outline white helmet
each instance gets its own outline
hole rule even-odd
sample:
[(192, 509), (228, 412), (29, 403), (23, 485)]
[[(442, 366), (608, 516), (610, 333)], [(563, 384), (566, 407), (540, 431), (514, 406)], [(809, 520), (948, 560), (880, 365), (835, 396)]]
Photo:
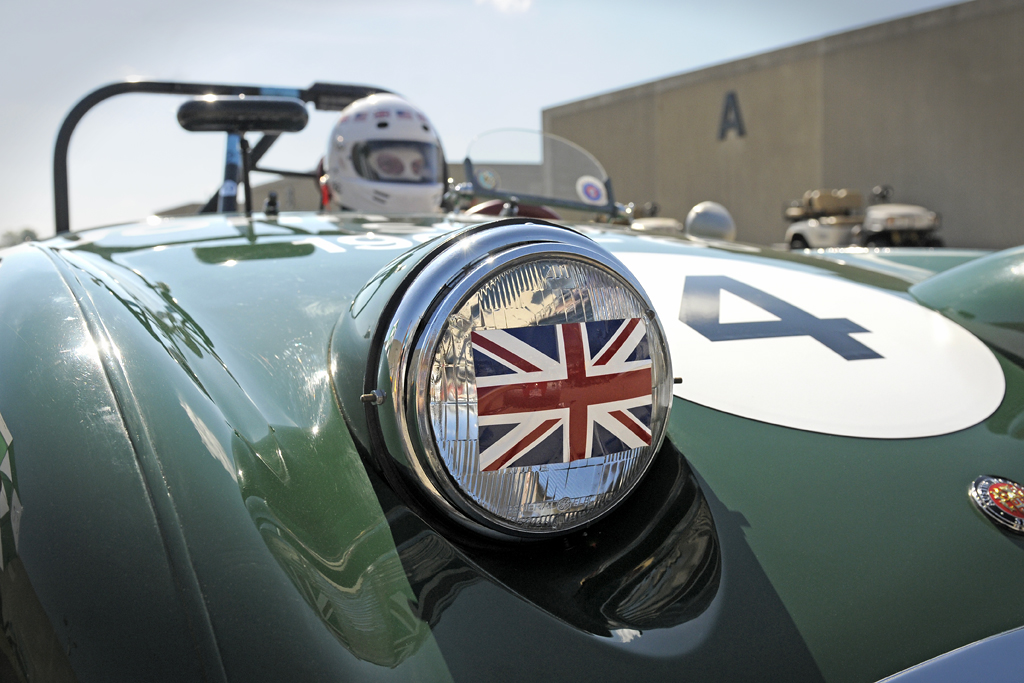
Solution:
[(440, 205), (445, 186), (443, 153), (439, 139), (427, 118), (402, 98), (392, 94), (375, 94), (356, 101), (344, 109), (329, 138), (326, 157), (325, 180), (332, 204), (351, 210), (367, 212), (378, 211), (409, 213), (436, 211)]

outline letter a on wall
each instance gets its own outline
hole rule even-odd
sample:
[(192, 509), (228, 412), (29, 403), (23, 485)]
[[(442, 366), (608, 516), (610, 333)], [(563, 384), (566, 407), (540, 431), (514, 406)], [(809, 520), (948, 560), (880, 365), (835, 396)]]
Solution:
[(726, 139), (729, 130), (735, 130), (738, 137), (745, 137), (745, 129), (738, 102), (737, 96), (735, 91), (728, 91), (725, 96), (718, 136), (719, 141)]

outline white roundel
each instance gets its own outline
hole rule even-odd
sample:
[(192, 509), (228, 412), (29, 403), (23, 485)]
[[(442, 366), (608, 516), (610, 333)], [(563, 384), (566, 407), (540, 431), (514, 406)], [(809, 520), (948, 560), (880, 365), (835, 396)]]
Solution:
[(583, 175), (576, 180), (576, 191), (578, 196), (581, 201), (589, 205), (602, 206), (607, 204), (606, 192), (604, 183), (596, 177), (589, 175)]
[(820, 433), (869, 438), (917, 438), (951, 433), (977, 424), (997, 410), (1005, 391), (1005, 378), (997, 359), (983, 343), (959, 325), (905, 297), (831, 276), (737, 259), (685, 255), (617, 253), (649, 293), (668, 337), (675, 375), (684, 381), (675, 386), (675, 395), (710, 408), (769, 423)]

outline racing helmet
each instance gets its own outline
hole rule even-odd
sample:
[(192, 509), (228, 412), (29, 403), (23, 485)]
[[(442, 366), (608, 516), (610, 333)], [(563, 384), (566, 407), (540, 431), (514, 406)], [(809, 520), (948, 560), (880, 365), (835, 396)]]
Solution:
[(399, 96), (391, 94), (375, 94), (356, 101), (344, 109), (329, 138), (323, 177), (324, 204), (362, 212), (381, 211), (408, 213), (436, 211), (440, 205), (445, 186), (445, 162), (439, 138), (426, 116)]

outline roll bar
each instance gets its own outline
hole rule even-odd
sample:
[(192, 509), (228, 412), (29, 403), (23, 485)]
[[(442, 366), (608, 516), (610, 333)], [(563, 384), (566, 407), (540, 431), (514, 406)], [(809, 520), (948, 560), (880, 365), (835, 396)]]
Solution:
[[(70, 232), (68, 188), (67, 155), (72, 133), (85, 114), (100, 102), (118, 95), (130, 93), (180, 95), (253, 95), (294, 97), (313, 104), (319, 110), (339, 111), (352, 102), (372, 94), (391, 92), (380, 88), (362, 85), (323, 83), (318, 82), (305, 89), (241, 85), (196, 83), (165, 81), (127, 81), (106, 85), (93, 91), (81, 99), (66, 116), (57, 136), (54, 153), (53, 174), (55, 225), (57, 234)], [(261, 139), (253, 149), (252, 162), (254, 166), (279, 136), (275, 134)]]

